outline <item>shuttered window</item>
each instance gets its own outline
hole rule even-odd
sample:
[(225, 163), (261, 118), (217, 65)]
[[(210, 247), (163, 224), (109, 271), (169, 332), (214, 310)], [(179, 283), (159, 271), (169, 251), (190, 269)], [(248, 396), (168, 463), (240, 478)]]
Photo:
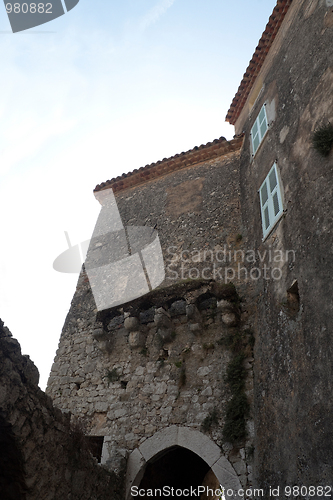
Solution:
[(263, 105), (252, 127), (251, 131), (252, 151), (254, 156), (256, 152), (268, 129), (268, 125), (267, 116), (266, 112), (265, 105)]
[(283, 209), (280, 185), (276, 164), (274, 164), (259, 190), (263, 232), (263, 239), (266, 237), (283, 214)]

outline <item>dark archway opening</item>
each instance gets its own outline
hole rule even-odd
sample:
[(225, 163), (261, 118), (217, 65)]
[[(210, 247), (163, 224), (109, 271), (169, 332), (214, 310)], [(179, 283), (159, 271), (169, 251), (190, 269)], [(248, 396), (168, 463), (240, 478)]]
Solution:
[(26, 491), (24, 478), (22, 457), (16, 443), (15, 438), (12, 432), (11, 425), (4, 421), (4, 419), (0, 417), (0, 485), (1, 499), (6, 500), (25, 500), (26, 497), (25, 492)]
[[(163, 486), (171, 488), (182, 490), (194, 488), (201, 486), (206, 475), (210, 468), (208, 464), (196, 454), (189, 450), (181, 447), (176, 446), (168, 449), (155, 456), (147, 465), (145, 472), (139, 487), (147, 492), (148, 489), (161, 489), (163, 493)], [(177, 496), (180, 499), (189, 497), (187, 496)], [(153, 497), (148, 495), (140, 498), (151, 498)], [(158, 493), (154, 498), (159, 498)]]

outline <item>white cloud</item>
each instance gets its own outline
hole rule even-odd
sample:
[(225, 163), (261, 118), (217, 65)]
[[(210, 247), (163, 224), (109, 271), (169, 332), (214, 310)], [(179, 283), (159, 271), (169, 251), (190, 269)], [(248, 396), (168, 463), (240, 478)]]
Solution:
[(140, 20), (140, 25), (139, 23), (140, 30), (144, 31), (146, 29), (151, 25), (155, 23), (159, 20), (161, 16), (163, 16), (170, 7), (174, 4), (175, 0), (162, 0), (149, 10), (145, 16)]

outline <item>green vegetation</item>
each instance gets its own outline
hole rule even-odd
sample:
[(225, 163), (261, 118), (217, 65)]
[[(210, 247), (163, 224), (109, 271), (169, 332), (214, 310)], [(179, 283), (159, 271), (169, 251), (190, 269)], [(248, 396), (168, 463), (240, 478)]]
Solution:
[(227, 335), (221, 338), (218, 343), (230, 349), (233, 355), (227, 367), (225, 380), (230, 388), (232, 396), (226, 407), (225, 414), (225, 421), (222, 434), (225, 442), (235, 443), (246, 439), (246, 418), (248, 417), (250, 408), (245, 392), (245, 382), (247, 374), (244, 364), (245, 358), (252, 354), (254, 342), (254, 336), (252, 330), (248, 329), (243, 332), (237, 329), (233, 331), (229, 331)]
[(227, 334), (220, 338), (217, 343), (231, 350), (235, 355), (238, 354), (243, 353), (246, 355), (251, 356), (255, 340), (253, 332), (250, 328), (243, 331), (240, 330), (230, 329)]
[(108, 383), (109, 384), (115, 382), (119, 380), (120, 376), (118, 373), (116, 368), (111, 369), (113, 370), (108, 370), (107, 374), (105, 378), (107, 379)]
[(182, 365), (180, 374), (179, 383), (178, 385), (180, 389), (182, 387), (186, 384), (186, 374), (185, 365)]
[(244, 353), (240, 353), (232, 358), (230, 362), (227, 367), (226, 376), (226, 381), (229, 385), (232, 393), (237, 394), (243, 391), (245, 384), (246, 371), (244, 367), (243, 362), (245, 357)]
[(179, 360), (179, 361), (174, 362), (174, 365), (178, 368), (180, 369), (180, 375), (179, 379), (178, 386), (179, 389), (185, 385), (186, 383), (186, 369), (184, 360), (182, 361)]
[(223, 436), (224, 440), (233, 443), (240, 441), (246, 438), (246, 418), (249, 413), (249, 404), (246, 396), (243, 391), (233, 395), (226, 408), (226, 415), (225, 422), (223, 430)]
[(215, 346), (214, 343), (208, 343), (210, 344), (204, 343), (202, 346), (205, 351), (212, 350), (216, 347)]
[(217, 425), (218, 423), (218, 411), (216, 407), (214, 407), (205, 418), (202, 423), (201, 426), (201, 430), (205, 432), (208, 432), (211, 428), (212, 425)]

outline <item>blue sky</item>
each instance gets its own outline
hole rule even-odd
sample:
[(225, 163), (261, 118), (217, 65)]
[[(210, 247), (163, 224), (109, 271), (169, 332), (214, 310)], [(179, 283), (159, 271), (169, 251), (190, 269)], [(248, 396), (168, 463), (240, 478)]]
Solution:
[(58, 273), (52, 269), (53, 260), (67, 247), (64, 231), (68, 231), (72, 244), (88, 239), (91, 235), (100, 207), (91, 192), (95, 185), (113, 177), (213, 140), (222, 136), (231, 139), (235, 130), (223, 120), (275, 4), (275, 0), (204, 1), (188, 0), (124, 0), (120, 2), (100, 0), (80, 0), (77, 6), (65, 15), (51, 22), (27, 31), (13, 34), (4, 7), (0, 9), (1, 94), (0, 101), (0, 226), (2, 237), (0, 268), (0, 316), (21, 344), (23, 353), (29, 354), (41, 372), (41, 387), (45, 386), (65, 318), (76, 286), (77, 276)]

